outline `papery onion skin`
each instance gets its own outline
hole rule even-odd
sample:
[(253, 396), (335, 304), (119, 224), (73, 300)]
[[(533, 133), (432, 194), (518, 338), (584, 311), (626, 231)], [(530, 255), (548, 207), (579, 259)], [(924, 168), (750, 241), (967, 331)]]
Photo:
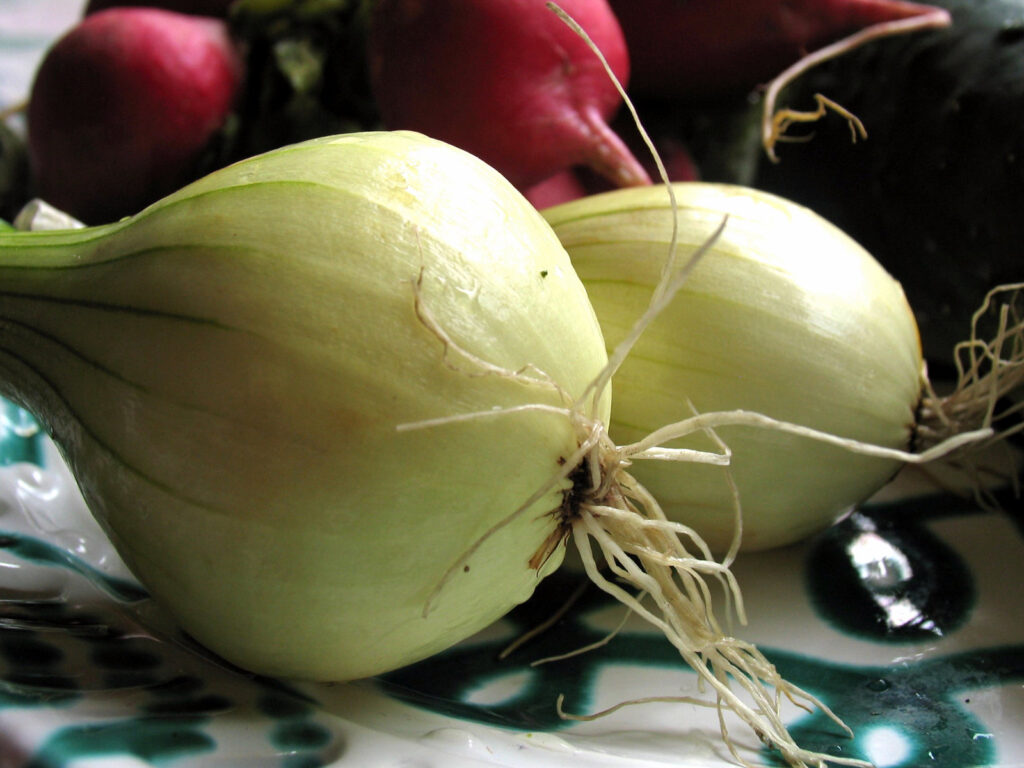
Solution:
[[(429, 656), (492, 622), (524, 598), (563, 557), (560, 548), (537, 571), (528, 562), (558, 528), (564, 482), (485, 542), (424, 609), (446, 572), (486, 530), (515, 510), (558, 471), (578, 442), (565, 416), (537, 410), (399, 432), (402, 423), (533, 403), (567, 404), (550, 386), (479, 373), (472, 363), (445, 348), (416, 311), (417, 278), (423, 306), (461, 347), (499, 367), (537, 366), (575, 398), (606, 363), (603, 340), (587, 296), (557, 239), (537, 212), (497, 173), (465, 152), (415, 134), (383, 132), (324, 138), (284, 148), (221, 170), (117, 224), (74, 232), (0, 234), (0, 377), (3, 391), (35, 412), (54, 434), (92, 509), (137, 577), (198, 641), (240, 667), (260, 673), (321, 680), (345, 680), (376, 674)], [(604, 397), (592, 415), (606, 419), (609, 399)]]
[[(672, 185), (679, 204), (679, 262), (707, 240), (728, 214), (724, 230), (672, 303), (645, 332), (613, 380), (615, 403), (609, 434), (618, 444), (633, 442), (658, 427), (693, 416), (689, 401), (698, 412), (744, 409), (868, 443), (904, 450), (911, 448), (924, 374), (918, 328), (899, 284), (858, 244), (818, 215), (784, 199), (744, 187), (696, 182)], [(795, 542), (825, 527), (888, 481), (899, 467), (898, 462), (862, 456), (805, 438), (756, 427), (727, 427), (717, 433), (733, 453), (731, 471), (740, 491), (744, 550), (764, 549)], [(610, 349), (624, 337), (649, 300), (669, 250), (673, 217), (667, 190), (662, 186), (611, 192), (548, 209), (544, 213), (565, 246), (591, 298)], [(691, 525), (715, 550), (725, 551), (735, 532), (735, 503), (723, 469), (702, 465), (638, 460), (629, 471), (652, 492), (670, 518)], [(698, 434), (684, 444), (716, 451), (713, 440)]]

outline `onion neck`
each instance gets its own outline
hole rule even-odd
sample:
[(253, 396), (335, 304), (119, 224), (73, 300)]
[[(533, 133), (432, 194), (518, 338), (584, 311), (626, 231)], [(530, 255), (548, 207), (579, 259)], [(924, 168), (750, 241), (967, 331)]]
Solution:
[(45, 231), (28, 231), (0, 228), (0, 394), (32, 412), (52, 435), (57, 424), (70, 424), (66, 406), (54, 380), (55, 373), (63, 365), (64, 355), (60, 344), (53, 341), (53, 328), (76, 329), (77, 321), (61, 315), (63, 305), (76, 282), (73, 278), (83, 273), (80, 269), (113, 257), (104, 255), (109, 249), (101, 247), (111, 233), (123, 226), (124, 222), (94, 227)]
[(0, 293), (6, 290), (11, 280), (16, 278), (19, 270), (38, 270), (71, 268), (101, 260), (100, 251), (96, 246), (110, 234), (122, 228), (126, 221), (84, 228), (47, 231), (25, 231), (10, 229), (0, 230)]

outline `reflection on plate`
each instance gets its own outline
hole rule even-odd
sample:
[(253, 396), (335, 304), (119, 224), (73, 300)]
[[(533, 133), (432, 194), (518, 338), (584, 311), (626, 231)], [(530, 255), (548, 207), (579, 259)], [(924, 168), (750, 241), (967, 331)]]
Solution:
[[(595, 590), (585, 590), (559, 622), (503, 658), (502, 649), (561, 609), (580, 581), (570, 570), (547, 580), (534, 598), (494, 626), (440, 656), (371, 681), (337, 685), (311, 685), (253, 677), (218, 661), (180, 635), (128, 573), (84, 506), (68, 470), (30, 415), (4, 400), (0, 405), (0, 766), (235, 766), (428, 768), (681, 765), (717, 768), (733, 763), (720, 738), (716, 711), (680, 702), (629, 706), (591, 722), (561, 719), (554, 703), (563, 694), (567, 711), (586, 715), (636, 697), (698, 695), (696, 680), (666, 640), (631, 621), (609, 642), (587, 653), (538, 665), (530, 663), (599, 642), (620, 624), (624, 611)], [(930, 492), (866, 505), (811, 542), (777, 551), (741, 556), (734, 570), (744, 590), (750, 625), (736, 630), (759, 645), (786, 678), (808, 690), (843, 717), (855, 734), (849, 737), (819, 712), (787, 711), (791, 729), (801, 745), (839, 756), (869, 759), (880, 768), (1024, 766), (1024, 631), (1019, 590), (1024, 544), (1019, 502), (1006, 495), (1007, 513), (986, 512), (966, 499)], [(742, 759), (765, 765), (779, 765), (742, 726), (728, 720)]]

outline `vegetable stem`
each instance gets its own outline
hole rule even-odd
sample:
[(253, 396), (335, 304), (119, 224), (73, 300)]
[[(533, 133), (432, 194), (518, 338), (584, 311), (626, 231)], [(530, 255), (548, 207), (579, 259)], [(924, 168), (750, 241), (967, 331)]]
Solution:
[(122, 226), (120, 222), (114, 223), (82, 228), (47, 231), (0, 230), (0, 270), (49, 270), (65, 268), (73, 269), (116, 258), (114, 254), (91, 247)]

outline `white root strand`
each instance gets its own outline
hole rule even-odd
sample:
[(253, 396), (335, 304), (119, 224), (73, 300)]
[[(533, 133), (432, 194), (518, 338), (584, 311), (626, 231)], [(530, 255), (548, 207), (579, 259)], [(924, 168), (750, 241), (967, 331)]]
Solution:
[(567, 417), (571, 417), (572, 413), (570, 409), (538, 403), (501, 408), (496, 408), (483, 411), (470, 412), (439, 417), (412, 422), (406, 422), (396, 426), (396, 430), (401, 432), (427, 429), (452, 424), (510, 415), (527, 412), (544, 412)]
[(534, 638), (542, 634), (556, 624), (562, 617), (566, 615), (579, 598), (584, 594), (588, 582), (581, 582), (573, 591), (564, 603), (551, 616), (518, 637), (506, 646), (497, 656), (498, 660), (503, 660)]
[[(571, 398), (552, 377), (532, 364), (527, 364), (515, 371), (494, 364), (469, 351), (453, 340), (447, 332), (435, 318), (423, 300), (422, 291), (424, 272), (422, 267), (417, 278), (411, 281), (414, 297), (414, 309), (420, 323), (432, 333), (443, 346), (442, 363), (450, 369), (469, 377), (494, 376), (499, 378), (516, 380), (526, 384), (540, 385), (556, 391), (564, 402), (571, 402)], [(452, 352), (463, 358), (475, 369), (467, 370), (451, 360)], [(415, 230), (415, 235), (419, 249), (419, 231)]]
[(987, 426), (955, 434), (919, 453), (877, 445), (835, 435), (831, 433), (780, 420), (755, 412), (739, 409), (735, 410), (703, 413), (658, 429), (640, 441), (620, 447), (622, 454), (630, 459), (656, 458), (666, 450), (660, 444), (700, 431), (728, 426), (747, 426), (774, 430), (808, 438), (843, 448), (854, 453), (912, 464), (928, 463), (954, 452), (967, 445), (980, 442), (995, 436), (993, 427)]
[[(666, 262), (647, 308), (634, 324), (627, 336), (616, 346), (609, 356), (609, 361), (605, 368), (588, 388), (588, 392), (594, 392), (593, 398), (596, 403), (601, 392), (608, 387), (612, 379), (644, 332), (673, 300), (686, 283), (695, 267), (711, 250), (724, 231), (729, 218), (727, 213), (711, 234), (688, 257), (681, 267), (676, 268), (676, 242), (672, 241)], [(675, 197), (670, 200), (672, 210), (675, 211)], [(671, 190), (671, 184), (666, 187)]]
[[(530, 666), (535, 667), (554, 662), (565, 660), (571, 658), (596, 650), (609, 644), (621, 631), (625, 626), (629, 618), (632, 614), (632, 610), (627, 607), (621, 620), (614, 628), (603, 637), (596, 641), (571, 651), (556, 655), (542, 658), (531, 662)], [(642, 601), (643, 597), (642, 592), (637, 599)], [(582, 582), (585, 585), (589, 582)]]

